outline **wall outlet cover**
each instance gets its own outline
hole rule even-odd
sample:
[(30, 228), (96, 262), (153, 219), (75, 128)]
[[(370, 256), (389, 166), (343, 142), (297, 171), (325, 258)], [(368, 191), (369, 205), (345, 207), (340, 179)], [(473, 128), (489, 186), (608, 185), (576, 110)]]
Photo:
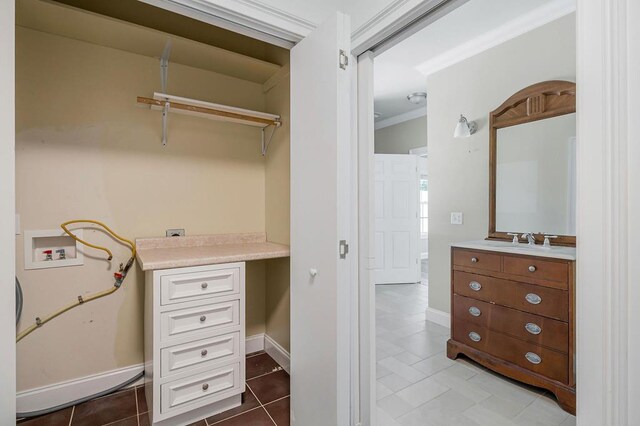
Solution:
[(185, 229), (167, 229), (166, 232), (166, 237), (172, 237), (181, 236), (185, 236)]
[(463, 223), (463, 213), (461, 212), (451, 212), (451, 221), (450, 219), (451, 224), (456, 225), (462, 225)]

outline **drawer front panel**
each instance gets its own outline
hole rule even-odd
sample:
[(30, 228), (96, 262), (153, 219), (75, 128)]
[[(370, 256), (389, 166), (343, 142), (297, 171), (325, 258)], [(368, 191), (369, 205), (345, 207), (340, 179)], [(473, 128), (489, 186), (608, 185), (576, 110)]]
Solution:
[(477, 325), (456, 319), (454, 323), (453, 339), (457, 341), (485, 352), (526, 369), (540, 374), (549, 378), (566, 384), (568, 379), (568, 355), (520, 340), (502, 333), (496, 332)]
[(564, 322), (488, 303), (454, 294), (454, 317), (473, 324), (496, 331), (502, 332), (537, 345), (544, 346), (564, 353), (568, 353), (568, 324)]
[(193, 408), (214, 402), (228, 396), (227, 392), (236, 389), (240, 390), (240, 364), (236, 363), (209, 371), (206, 373), (193, 376), (171, 382), (161, 385), (160, 389), (161, 397), (161, 412), (166, 413), (172, 410), (188, 404), (193, 404)]
[(223, 335), (162, 349), (161, 352), (161, 377), (166, 377), (172, 374), (219, 363), (232, 360), (240, 356), (239, 332)]
[(527, 312), (568, 322), (568, 294), (567, 290), (561, 290), (490, 277), (458, 271), (454, 271), (454, 293), (475, 299), (513, 308)]
[(239, 299), (227, 302), (219, 303), (167, 312), (161, 313), (161, 338), (163, 341), (167, 339), (184, 335), (187, 333), (194, 333), (239, 325)]
[(453, 264), (457, 266), (464, 267), (473, 268), (491, 271), (501, 271), (501, 256), (497, 254), (480, 251), (465, 250), (459, 249), (454, 249), (453, 254)]
[(568, 277), (569, 267), (568, 263), (550, 261), (532, 257), (528, 258), (505, 256), (503, 258), (504, 272), (515, 275), (551, 281), (559, 284), (558, 287), (564, 289), (568, 289)]
[(240, 290), (240, 270), (238, 268), (222, 269), (184, 274), (161, 276), (161, 304), (164, 305), (227, 295), (234, 294), (238, 294)]

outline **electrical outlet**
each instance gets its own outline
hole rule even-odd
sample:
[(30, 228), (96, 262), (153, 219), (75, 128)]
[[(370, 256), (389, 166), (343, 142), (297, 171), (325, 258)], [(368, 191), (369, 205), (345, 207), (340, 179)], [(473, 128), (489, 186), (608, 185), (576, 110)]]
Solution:
[(451, 212), (451, 218), (450, 220), (451, 224), (456, 225), (462, 225), (463, 223), (463, 213), (461, 212)]
[(174, 237), (185, 236), (185, 230), (183, 229), (167, 229), (166, 232), (166, 237)]

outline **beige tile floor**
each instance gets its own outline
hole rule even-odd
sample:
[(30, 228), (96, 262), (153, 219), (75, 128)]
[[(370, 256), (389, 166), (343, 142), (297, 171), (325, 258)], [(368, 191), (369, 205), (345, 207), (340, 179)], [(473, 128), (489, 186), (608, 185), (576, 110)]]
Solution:
[(409, 284), (376, 286), (377, 380), (377, 417), (379, 426), (414, 425), (452, 426), (457, 425), (490, 426), (515, 425), (566, 426), (575, 425), (575, 417), (565, 412), (557, 405), (553, 396), (542, 390), (524, 385), (495, 374), (464, 358), (454, 361), (448, 359), (445, 354), (446, 342), (449, 337), (449, 329), (426, 320), (427, 294), (426, 280), (421, 284)]

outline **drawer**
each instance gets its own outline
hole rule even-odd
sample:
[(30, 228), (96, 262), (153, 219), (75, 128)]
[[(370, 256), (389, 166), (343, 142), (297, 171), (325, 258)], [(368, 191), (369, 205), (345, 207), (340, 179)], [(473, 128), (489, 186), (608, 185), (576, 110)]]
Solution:
[(507, 280), (459, 271), (454, 271), (453, 284), (454, 293), (460, 295), (483, 301), (513, 308), (527, 312), (568, 322), (569, 314), (569, 306), (568, 291)]
[(240, 272), (239, 268), (231, 268), (229, 269), (220, 269), (208, 271), (162, 276), (160, 280), (161, 282), (161, 305), (165, 305), (233, 294), (238, 294), (240, 290)]
[(239, 332), (235, 332), (197, 341), (161, 349), (161, 377), (166, 377), (172, 374), (196, 368), (219, 364), (226, 361), (230, 362), (235, 358), (240, 356)]
[(461, 267), (473, 268), (491, 271), (501, 271), (501, 255), (482, 251), (464, 250), (453, 248), (453, 265)]
[(193, 408), (209, 404), (216, 401), (230, 396), (228, 391), (237, 390), (239, 394), (241, 390), (240, 381), (240, 363), (235, 363), (211, 370), (205, 373), (196, 375), (181, 379), (161, 385), (160, 389), (161, 413), (165, 413), (188, 404)]
[(182, 336), (191, 333), (195, 333), (205, 331), (210, 331), (227, 327), (239, 325), (239, 300), (212, 304), (197, 307), (165, 312), (161, 314), (161, 340)]
[(560, 284), (558, 288), (567, 289), (568, 285), (569, 264), (564, 262), (558, 262), (531, 257), (531, 258), (503, 256), (503, 264), (504, 268), (503, 272), (514, 275), (533, 278), (550, 281)]
[(566, 354), (536, 345), (468, 322), (456, 319), (454, 323), (453, 338), (455, 340), (531, 371), (538, 373), (549, 378), (566, 384), (568, 380), (568, 358)]
[(544, 346), (564, 353), (568, 353), (568, 323), (485, 302), (454, 294), (454, 307), (453, 314), (455, 318), (495, 331), (502, 332), (537, 345)]

